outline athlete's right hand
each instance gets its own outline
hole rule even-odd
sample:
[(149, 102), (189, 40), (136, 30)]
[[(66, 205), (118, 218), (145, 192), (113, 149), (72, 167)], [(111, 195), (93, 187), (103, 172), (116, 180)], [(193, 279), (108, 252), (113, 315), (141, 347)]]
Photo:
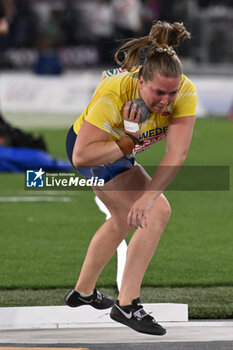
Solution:
[(138, 199), (132, 206), (128, 214), (127, 221), (129, 225), (136, 228), (139, 227), (144, 228), (148, 226), (148, 224), (150, 212), (154, 204), (154, 195), (149, 193), (146, 193)]
[(123, 110), (124, 127), (126, 132), (132, 135), (137, 138), (139, 138), (139, 128), (138, 124), (140, 119), (141, 111), (141, 109), (136, 115), (136, 111), (137, 105), (135, 104), (131, 110), (130, 112), (130, 106), (132, 101), (129, 101), (124, 105)]

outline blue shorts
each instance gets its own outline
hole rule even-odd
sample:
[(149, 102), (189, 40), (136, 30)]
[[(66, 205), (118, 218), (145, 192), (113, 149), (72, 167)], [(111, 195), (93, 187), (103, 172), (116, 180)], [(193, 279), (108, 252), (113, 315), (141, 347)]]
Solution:
[[(128, 170), (133, 167), (136, 163), (135, 159), (133, 157), (131, 158), (123, 157), (118, 160), (114, 162), (105, 164), (106, 165), (97, 166), (82, 168), (76, 168), (79, 173), (84, 177), (88, 179), (92, 178), (93, 177), (97, 177), (98, 179), (102, 179), (106, 182), (105, 183), (109, 181), (118, 175)], [(69, 131), (67, 135), (66, 144), (67, 154), (70, 161), (73, 166), (72, 159), (73, 150), (75, 142), (77, 136), (73, 129), (73, 125)]]

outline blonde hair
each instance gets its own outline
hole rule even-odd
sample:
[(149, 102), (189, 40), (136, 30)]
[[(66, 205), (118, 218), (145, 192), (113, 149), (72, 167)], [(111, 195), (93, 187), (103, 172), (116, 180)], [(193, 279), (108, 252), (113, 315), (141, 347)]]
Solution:
[[(149, 35), (136, 39), (131, 40), (120, 47), (115, 54), (115, 61), (124, 69), (130, 71), (134, 71), (140, 66), (142, 53), (145, 52), (146, 56), (143, 64), (138, 75), (142, 75), (145, 81), (152, 80), (156, 70), (160, 75), (168, 77), (177, 77), (181, 76), (183, 69), (181, 61), (172, 47), (177, 46), (187, 38), (189, 39), (191, 36), (182, 23), (176, 22), (172, 24), (167, 22), (157, 21), (152, 26)], [(122, 61), (119, 59), (119, 55), (123, 53), (124, 57)]]

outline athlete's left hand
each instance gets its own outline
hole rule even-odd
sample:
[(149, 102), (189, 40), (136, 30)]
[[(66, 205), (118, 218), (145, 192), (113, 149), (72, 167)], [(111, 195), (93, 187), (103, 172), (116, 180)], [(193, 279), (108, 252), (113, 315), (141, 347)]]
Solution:
[(127, 220), (129, 225), (135, 227), (139, 227), (144, 228), (148, 226), (150, 212), (154, 204), (154, 196), (151, 195), (150, 192), (147, 192), (134, 203), (131, 208), (128, 215)]

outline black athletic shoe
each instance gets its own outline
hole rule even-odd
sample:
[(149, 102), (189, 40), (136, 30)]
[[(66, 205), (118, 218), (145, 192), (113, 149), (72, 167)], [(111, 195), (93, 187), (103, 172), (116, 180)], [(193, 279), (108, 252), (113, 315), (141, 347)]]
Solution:
[(105, 309), (109, 308), (113, 306), (115, 301), (114, 300), (111, 296), (106, 295), (96, 290), (96, 288), (95, 288), (92, 295), (88, 297), (82, 297), (79, 292), (78, 292), (74, 289), (71, 290), (65, 297), (65, 301), (68, 306), (73, 307), (77, 307), (83, 305), (89, 305), (97, 309)]
[(132, 305), (122, 306), (119, 305), (119, 301), (117, 300), (115, 305), (112, 308), (110, 315), (112, 319), (125, 325), (133, 329), (138, 332), (143, 333), (155, 335), (162, 335), (166, 334), (166, 330), (162, 326), (157, 323), (153, 317), (146, 313), (142, 306), (139, 298), (133, 300)]

